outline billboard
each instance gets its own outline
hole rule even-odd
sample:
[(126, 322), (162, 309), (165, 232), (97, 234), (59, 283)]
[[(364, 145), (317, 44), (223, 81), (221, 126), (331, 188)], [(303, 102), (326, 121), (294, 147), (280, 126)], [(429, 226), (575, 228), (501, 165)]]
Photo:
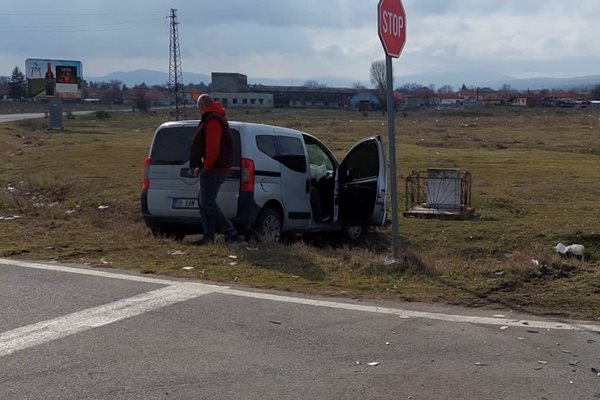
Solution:
[(82, 65), (80, 61), (66, 60), (36, 59), (26, 59), (25, 65), (27, 84), (27, 91), (28, 97), (43, 98), (55, 97), (73, 99), (82, 99)]

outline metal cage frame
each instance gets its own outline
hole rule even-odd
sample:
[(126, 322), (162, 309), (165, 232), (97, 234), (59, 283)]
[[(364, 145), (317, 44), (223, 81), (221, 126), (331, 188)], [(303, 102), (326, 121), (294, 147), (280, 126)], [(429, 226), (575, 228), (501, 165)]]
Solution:
[[(472, 196), (471, 193), (471, 174), (468, 172), (462, 172), (457, 169), (447, 169), (455, 173), (457, 177), (440, 177), (430, 178), (430, 171), (417, 171), (413, 170), (409, 176), (405, 178), (405, 209), (404, 216), (409, 217), (434, 218), (447, 219), (467, 219), (471, 217), (474, 211), (471, 205)], [(431, 203), (431, 193), (429, 193), (433, 183), (433, 178), (443, 188), (440, 190), (446, 198), (437, 199), (435, 204)], [(448, 196), (455, 197), (448, 200)], [(458, 190), (451, 190), (455, 188)]]

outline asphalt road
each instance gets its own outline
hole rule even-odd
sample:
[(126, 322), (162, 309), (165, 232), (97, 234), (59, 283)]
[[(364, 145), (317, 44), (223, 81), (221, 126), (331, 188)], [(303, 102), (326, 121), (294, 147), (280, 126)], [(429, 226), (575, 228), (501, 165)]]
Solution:
[[(0, 114), (0, 123), (14, 122), (17, 121), (32, 119), (44, 118), (46, 117), (45, 113), (21, 113), (19, 114)], [(93, 113), (95, 111), (73, 111), (72, 114), (77, 115), (85, 115)]]
[(508, 310), (475, 310), (391, 302), (370, 303), (328, 298), (308, 298), (285, 293), (258, 291), (129, 273), (119, 270), (0, 260), (0, 399), (425, 399), (600, 399), (600, 377), (592, 369), (600, 371), (600, 323), (548, 320), (518, 315)]

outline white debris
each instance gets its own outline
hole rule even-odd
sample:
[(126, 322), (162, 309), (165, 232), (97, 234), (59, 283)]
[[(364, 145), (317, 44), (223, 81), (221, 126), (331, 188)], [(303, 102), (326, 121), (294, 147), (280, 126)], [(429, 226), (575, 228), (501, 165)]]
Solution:
[(13, 220), (19, 219), (22, 217), (18, 215), (14, 215), (12, 216), (0, 216), (0, 220), (8, 221)]
[(385, 342), (385, 344), (389, 346), (390, 344), (390, 342)]
[(538, 260), (534, 259), (531, 259), (533, 265), (537, 267), (539, 267), (540, 264)]
[(228, 257), (233, 259), (237, 259), (237, 256), (235, 255), (229, 255)]
[(583, 256), (584, 255), (585, 247), (582, 245), (578, 244), (574, 244), (567, 246), (562, 243), (558, 243), (555, 247), (555, 251), (558, 253), (565, 255)]
[(237, 262), (230, 262), (229, 264), (230, 266), (234, 266), (237, 265)]
[(383, 263), (383, 264), (387, 266), (388, 265), (393, 265), (398, 263), (398, 260), (392, 258), (390, 259), (389, 260), (386, 256)]
[(189, 267), (182, 267), (183, 270), (187, 270), (188, 271), (194, 269), (194, 267), (193, 267), (187, 266)]
[(375, 366), (379, 365), (379, 362), (370, 362), (366, 364), (370, 366)]
[(98, 208), (100, 210), (104, 210), (109, 208), (109, 206), (103, 205), (99, 205)]
[(548, 362), (546, 361), (539, 360), (538, 363), (542, 365), (547, 365)]
[(509, 326), (502, 326), (501, 325), (500, 330), (505, 330), (509, 328)]

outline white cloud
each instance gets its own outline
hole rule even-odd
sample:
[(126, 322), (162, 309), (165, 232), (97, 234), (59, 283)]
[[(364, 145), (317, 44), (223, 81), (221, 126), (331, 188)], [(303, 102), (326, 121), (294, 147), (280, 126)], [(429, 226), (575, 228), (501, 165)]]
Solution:
[[(183, 69), (190, 72), (235, 71), (256, 77), (303, 78), (322, 76), (344, 76), (368, 82), (370, 62), (385, 57), (377, 33), (376, 10), (377, 0), (305, 0), (301, 1), (265, 0), (258, 1), (238, 0), (203, 1), (185, 0), (140, 1), (90, 0), (82, 1), (4, 0), (0, 16), (0, 75), (8, 75), (15, 65), (20, 65), (29, 57), (74, 59), (83, 60), (86, 73), (98, 76), (117, 70), (146, 69), (168, 70), (169, 24), (167, 17), (170, 8), (177, 8)], [(600, 53), (600, 0), (403, 0), (407, 16), (408, 39), (402, 56), (393, 63), (398, 74), (437, 73), (460, 71), (466, 67), (519, 77), (532, 76), (572, 76), (593, 73)]]

